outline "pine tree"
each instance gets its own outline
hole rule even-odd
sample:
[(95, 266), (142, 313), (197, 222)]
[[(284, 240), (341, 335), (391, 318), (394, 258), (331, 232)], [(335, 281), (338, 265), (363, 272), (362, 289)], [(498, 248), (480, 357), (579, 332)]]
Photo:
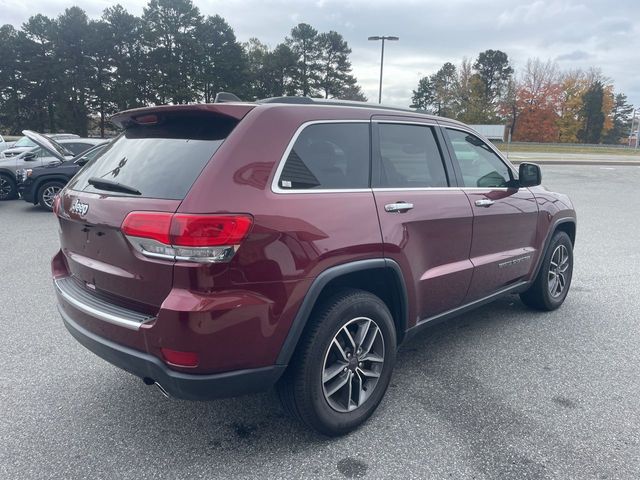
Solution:
[(304, 23), (300, 23), (291, 30), (290, 36), (286, 40), (286, 44), (291, 50), (296, 57), (296, 66), (292, 73), (292, 81), (288, 93), (292, 95), (315, 96), (318, 94), (321, 74), (320, 59), (321, 54), (319, 44), (318, 31), (310, 25)]
[(581, 115), (583, 119), (582, 127), (578, 132), (578, 138), (581, 143), (590, 143), (595, 144), (600, 143), (605, 119), (603, 111), (604, 86), (598, 79), (587, 90), (582, 97), (582, 103)]
[(219, 91), (230, 91), (241, 97), (250, 94), (250, 87), (244, 83), (248, 68), (246, 54), (242, 47), (236, 39), (233, 29), (229, 25), (222, 17), (216, 15), (206, 19), (197, 31), (198, 53), (198, 61), (197, 82), (201, 93), (205, 102), (212, 102)]
[(92, 69), (88, 40), (90, 31), (87, 14), (79, 7), (70, 7), (56, 20), (57, 32), (55, 51), (56, 63), (60, 69), (55, 77), (57, 81), (56, 96), (59, 128), (84, 136), (88, 135), (88, 124), (90, 89)]
[(341, 35), (333, 30), (329, 32), (320, 34), (318, 38), (320, 73), (319, 85), (325, 98), (344, 98), (346, 94), (353, 97), (357, 81), (351, 73), (352, 67), (349, 58), (351, 51), (347, 43)]
[(144, 105), (151, 98), (150, 85), (150, 76), (143, 44), (143, 29), (141, 19), (129, 13), (119, 4), (104, 10), (102, 19), (109, 27), (113, 41), (109, 47), (111, 51), (111, 56), (113, 81), (111, 87), (110, 96), (115, 105), (117, 110), (124, 110)]
[(603, 143), (616, 144), (620, 143), (622, 139), (626, 140), (629, 134), (631, 118), (633, 111), (633, 106), (629, 104), (626, 95), (622, 93), (615, 94), (614, 104), (612, 112), (612, 128), (608, 131), (603, 139)]
[(0, 43), (3, 47), (0, 51), (0, 131), (12, 134), (17, 133), (20, 127), (19, 123), (19, 119), (21, 115), (21, 93), (22, 73), (18, 67), (18, 58), (16, 54), (19, 50), (18, 43), (18, 32), (10, 25), (3, 25), (0, 29)]
[(434, 113), (435, 109), (435, 99), (436, 95), (434, 86), (429, 76), (425, 76), (419, 80), (417, 89), (412, 91), (412, 103), (411, 107), (430, 113)]
[(176, 104), (192, 102), (198, 98), (196, 82), (198, 61), (197, 33), (202, 27), (203, 19), (197, 7), (189, 0), (150, 0), (148, 6), (144, 9), (142, 18), (143, 22), (145, 46), (148, 52), (148, 65), (152, 97), (155, 102), (162, 104), (170, 102)]

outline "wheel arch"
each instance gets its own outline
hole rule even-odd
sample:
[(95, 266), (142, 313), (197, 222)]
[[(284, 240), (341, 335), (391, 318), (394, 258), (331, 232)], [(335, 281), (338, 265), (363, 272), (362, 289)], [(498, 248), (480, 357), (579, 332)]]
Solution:
[(572, 217), (565, 217), (556, 220), (549, 229), (549, 232), (545, 240), (544, 247), (542, 253), (539, 257), (538, 261), (530, 281), (531, 282), (535, 281), (543, 262), (554, 234), (558, 231), (564, 231), (570, 238), (573, 247), (575, 246), (576, 226), (576, 219)]
[(63, 188), (67, 184), (69, 180), (67, 177), (56, 175), (52, 175), (50, 176), (46, 176), (41, 178), (37, 178), (33, 186), (33, 193), (34, 203), (37, 203), (39, 200), (39, 196), (42, 186), (49, 182), (58, 182), (63, 184)]
[(332, 267), (322, 272), (314, 281), (310, 287), (294, 319), (277, 359), (276, 364), (288, 364), (301, 338), (308, 321), (314, 310), (325, 299), (344, 288), (355, 288), (367, 291), (379, 297), (388, 307), (392, 315), (399, 345), (403, 340), (407, 329), (408, 303), (406, 286), (399, 265), (393, 260), (381, 258), (357, 261)]
[(15, 174), (12, 170), (4, 168), (0, 168), (0, 175), (6, 175), (10, 177), (15, 183), (16, 180), (16, 176)]
[(551, 234), (551, 237), (557, 231), (563, 231), (568, 234), (569, 237), (573, 246), (575, 246), (576, 228), (576, 222), (572, 219), (566, 219), (563, 221), (560, 220)]

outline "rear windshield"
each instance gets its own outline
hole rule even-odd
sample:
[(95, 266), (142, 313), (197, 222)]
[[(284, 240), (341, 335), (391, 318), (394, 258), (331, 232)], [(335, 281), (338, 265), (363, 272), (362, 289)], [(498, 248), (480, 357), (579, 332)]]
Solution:
[(208, 116), (176, 116), (160, 118), (156, 125), (130, 126), (91, 162), (86, 165), (72, 181), (69, 186), (72, 190), (115, 195), (132, 195), (127, 193), (102, 190), (90, 184), (89, 179), (101, 179), (120, 184), (140, 192), (142, 197), (166, 199), (183, 199), (202, 170), (238, 122), (232, 119)]

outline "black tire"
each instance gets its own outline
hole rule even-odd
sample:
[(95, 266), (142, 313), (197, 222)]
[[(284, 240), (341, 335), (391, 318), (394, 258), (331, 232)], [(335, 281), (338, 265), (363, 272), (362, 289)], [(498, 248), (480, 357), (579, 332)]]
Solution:
[[(552, 238), (535, 281), (528, 290), (520, 294), (521, 300), (528, 306), (535, 309), (545, 311), (552, 311), (561, 306), (565, 299), (571, 285), (573, 266), (573, 246), (568, 234), (562, 231), (557, 231)], [(566, 252), (566, 269), (560, 273), (563, 266), (557, 264), (557, 259), (561, 258), (562, 252)], [(553, 283), (556, 278), (558, 283)], [(562, 284), (562, 290), (558, 290)]]
[[(339, 436), (354, 430), (368, 419), (378, 406), (388, 387), (396, 357), (396, 333), (392, 317), (385, 303), (376, 296), (365, 291), (351, 289), (345, 290), (330, 298), (315, 310), (284, 375), (277, 385), (278, 395), (285, 410), (309, 427), (326, 436)], [(361, 333), (365, 340), (357, 344), (373, 353), (352, 356), (346, 370), (336, 369), (341, 372), (330, 382), (324, 379), (323, 375), (329, 376), (325, 367), (333, 356), (338, 357), (334, 339), (347, 338), (344, 329), (352, 328), (353, 339), (357, 341)], [(356, 389), (353, 393), (353, 409), (349, 411), (352, 400), (349, 385), (329, 399), (326, 395), (334, 383), (338, 385), (344, 377), (352, 378)], [(379, 374), (375, 383), (371, 385), (371, 373)], [(346, 411), (340, 411), (340, 400), (346, 404)], [(369, 327), (364, 327), (367, 319), (373, 321)], [(366, 359), (377, 357), (375, 363)], [(345, 345), (343, 354), (351, 348)], [(381, 355), (379, 345), (383, 345)], [(355, 346), (354, 351), (359, 352)]]
[(65, 184), (59, 181), (49, 181), (40, 186), (38, 193), (38, 203), (44, 210), (52, 211), (53, 207), (53, 201), (51, 195), (55, 190), (56, 195), (62, 188), (64, 188)]
[(18, 196), (17, 186), (15, 180), (10, 176), (6, 174), (0, 174), (0, 200), (11, 200), (17, 198)]

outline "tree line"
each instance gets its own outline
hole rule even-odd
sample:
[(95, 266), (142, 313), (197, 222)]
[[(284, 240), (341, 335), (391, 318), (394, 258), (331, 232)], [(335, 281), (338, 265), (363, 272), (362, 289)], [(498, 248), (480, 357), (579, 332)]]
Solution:
[[(211, 102), (219, 91), (231, 91), (246, 100), (286, 95), (296, 95), (353, 100), (366, 100), (352, 72), (349, 45), (337, 31), (319, 32), (309, 24), (300, 23), (273, 49), (255, 37), (244, 43), (239, 42), (231, 26), (219, 15), (203, 16), (191, 0), (150, 0), (138, 18), (119, 5), (107, 8), (99, 19), (90, 19), (82, 9), (72, 6), (54, 19), (40, 14), (31, 17), (18, 29), (8, 24), (0, 28), (0, 133), (16, 134), (25, 128), (46, 132), (67, 131), (85, 135), (94, 127), (104, 136), (108, 116), (118, 111), (153, 104)], [(506, 53), (499, 50), (488, 50), (480, 53), (475, 61), (465, 59), (458, 65), (447, 62), (435, 73), (421, 79), (412, 95), (413, 107), (473, 124), (502, 123), (509, 125), (513, 140), (551, 142), (618, 143), (628, 136), (632, 107), (623, 93), (614, 91), (613, 83), (597, 69), (562, 71), (552, 62), (531, 58), (520, 72), (515, 72)]]
[(230, 25), (219, 15), (203, 16), (191, 0), (150, 0), (139, 18), (120, 5), (107, 8), (100, 19), (90, 19), (80, 7), (70, 7), (54, 19), (40, 14), (32, 16), (18, 29), (8, 24), (0, 27), (0, 128), (5, 134), (17, 134), (24, 128), (47, 132), (66, 131), (87, 135), (92, 119), (96, 119), (100, 134), (104, 135), (108, 116), (118, 111), (151, 104), (211, 102), (218, 91), (231, 91), (244, 100), (286, 95), (301, 95), (358, 100), (366, 100), (351, 71), (350, 48), (342, 36), (335, 31), (319, 32), (309, 24), (301, 23), (294, 27), (283, 42), (271, 48), (256, 38), (240, 44)]
[(515, 72), (506, 53), (499, 50), (488, 50), (480, 53), (474, 62), (464, 58), (459, 66), (447, 62), (434, 74), (421, 78), (412, 96), (413, 106), (431, 113), (457, 119), (469, 124), (507, 124), (514, 141), (617, 144), (625, 141), (630, 133), (633, 106), (629, 104), (625, 94), (614, 91), (613, 82), (598, 69), (561, 71), (554, 62), (530, 58), (520, 72)]

